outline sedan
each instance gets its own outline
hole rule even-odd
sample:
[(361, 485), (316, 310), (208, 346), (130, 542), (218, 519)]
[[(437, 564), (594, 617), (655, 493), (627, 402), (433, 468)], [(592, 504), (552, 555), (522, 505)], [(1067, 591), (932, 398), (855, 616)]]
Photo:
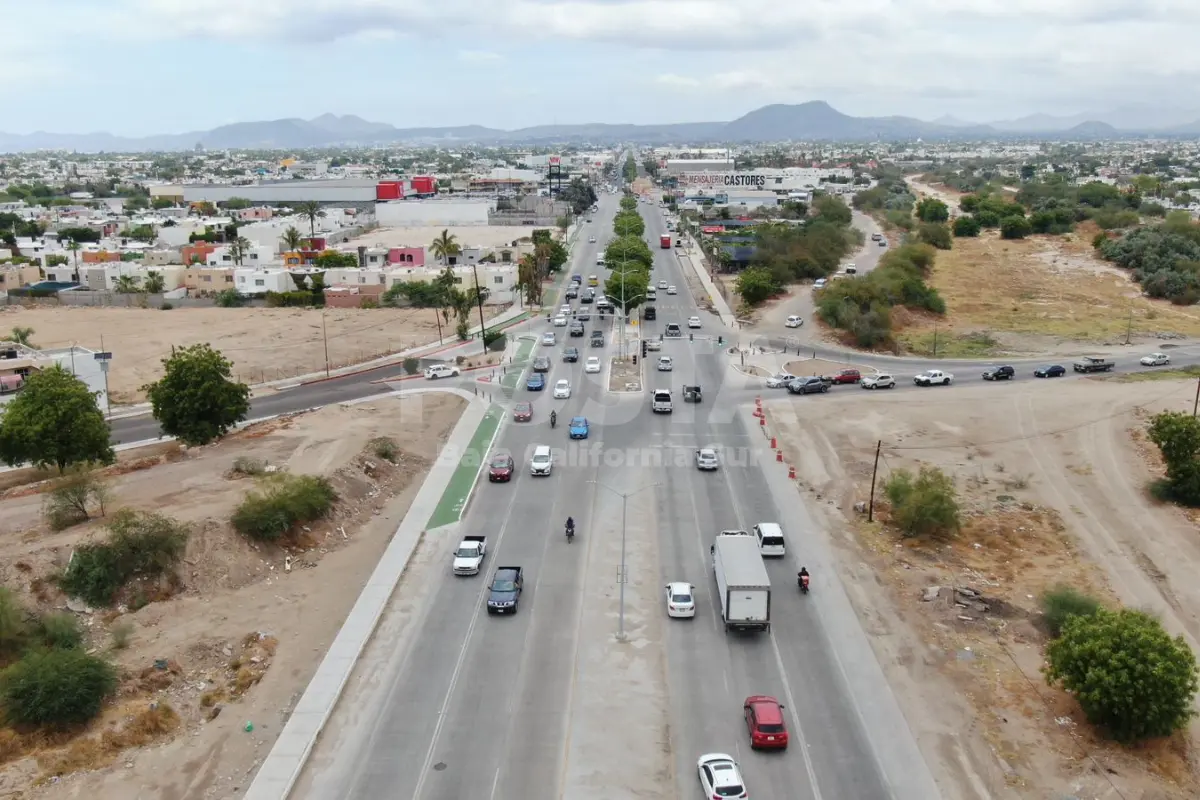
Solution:
[(556, 399), (568, 399), (571, 395), (571, 387), (569, 381), (566, 379), (561, 379), (555, 383), (553, 391), (553, 397)]
[(1154, 366), (1167, 365), (1170, 363), (1170, 359), (1168, 355), (1161, 353), (1155, 353), (1142, 357), (1140, 360), (1140, 364), (1144, 366)]
[(573, 417), (569, 423), (569, 438), (574, 439), (587, 439), (589, 436), (590, 428), (588, 420), (584, 417)]
[(671, 295), (676, 295), (677, 291), (676, 286), (672, 285), (668, 285), (666, 288), (666, 294)]
[(664, 281), (660, 281), (657, 288), (659, 289), (663, 289), (664, 290), (668, 288), (668, 284), (667, 281), (663, 280)]
[(1033, 373), (1035, 378), (1051, 378), (1064, 376), (1066, 372), (1066, 368), (1061, 365), (1049, 365), (1036, 368)]
[(532, 368), (534, 373), (545, 373), (550, 371), (551, 367), (551, 363), (549, 358), (544, 356), (538, 356), (533, 361)]
[(546, 383), (545, 376), (541, 373), (532, 373), (527, 380), (526, 385), (527, 390), (532, 391), (540, 391), (544, 390)]
[(531, 403), (525, 402), (520, 402), (513, 405), (513, 420), (517, 422), (527, 422), (531, 421), (533, 408)]
[(820, 278), (815, 281), (813, 285), (813, 289), (819, 289), (824, 288), (827, 282), (826, 278)]
[(781, 372), (767, 378), (766, 383), (766, 388), (786, 388), (791, 381), (795, 380), (795, 376), (785, 372)]
[[(556, 334), (552, 331), (543, 334), (541, 341), (543, 346), (554, 346), (556, 343)], [(565, 327), (567, 323), (565, 318), (563, 318), (563, 327)]]
[(797, 315), (790, 315), (785, 322), (785, 326), (789, 328), (800, 328), (803, 324), (803, 318)]
[(673, 359), (669, 356), (661, 356), (658, 361), (657, 367), (658, 371), (673, 371)]
[(512, 478), (515, 467), (514, 460), (512, 456), (506, 453), (499, 453), (494, 455), (489, 465), (489, 482), (509, 482)]
[(701, 756), (698, 760), (699, 779), (703, 790), (708, 797), (738, 800), (745, 800), (749, 797), (738, 766), (730, 755), (719, 753), (710, 753)]
[(599, 358), (594, 356), (588, 358), (585, 363), (585, 373), (599, 373), (601, 370), (601, 362)]
[(597, 240), (595, 236), (590, 236), (588, 240), (589, 243), (596, 243)]
[(685, 582), (673, 582), (666, 585), (667, 615), (672, 618), (694, 618), (695, 614), (694, 587), (690, 584)]
[(553, 325), (556, 327), (566, 327), (568, 324), (568, 320), (566, 316), (559, 314), (553, 318)]
[(697, 329), (701, 328), (701, 319), (697, 316), (693, 316), (688, 319), (687, 324), (689, 329)]
[(562, 357), (563, 361), (566, 362), (573, 363), (578, 361), (580, 356), (578, 349), (574, 347), (569, 347), (563, 350)]
[(788, 735), (783, 714), (783, 707), (774, 697), (762, 695), (753, 695), (744, 700), (744, 714), (749, 734), (751, 749), (786, 749), (788, 742)]
[(695, 458), (697, 468), (702, 471), (716, 471), (719, 467), (719, 459), (715, 449), (711, 448), (701, 448), (696, 451)]

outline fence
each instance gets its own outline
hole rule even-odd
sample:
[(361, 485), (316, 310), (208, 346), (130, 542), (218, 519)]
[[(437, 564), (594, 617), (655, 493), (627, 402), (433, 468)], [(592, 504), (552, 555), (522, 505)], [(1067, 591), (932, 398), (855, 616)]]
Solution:
[(53, 296), (37, 297), (6, 295), (3, 302), (7, 305), (33, 305), (53, 307), (65, 306), (76, 307), (151, 308), (161, 308), (165, 302), (176, 308), (211, 307), (215, 305), (214, 299), (197, 297), (167, 298), (161, 294), (123, 293), (83, 290), (60, 291)]

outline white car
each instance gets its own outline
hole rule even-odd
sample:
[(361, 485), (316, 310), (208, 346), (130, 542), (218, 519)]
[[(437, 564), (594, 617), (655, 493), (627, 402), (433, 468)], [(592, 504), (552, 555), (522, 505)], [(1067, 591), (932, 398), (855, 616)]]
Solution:
[(556, 399), (568, 399), (571, 395), (571, 387), (568, 379), (561, 379), (555, 383), (553, 391), (553, 397)]
[(568, 324), (568, 320), (566, 316), (559, 314), (553, 318), (553, 325), (556, 327), (566, 327)]
[(824, 287), (827, 282), (825, 278), (820, 278), (815, 281), (813, 285), (813, 289), (820, 289)]
[(443, 364), (434, 364), (424, 370), (424, 377), (429, 380), (433, 380), (441, 378), (458, 376), (460, 373), (458, 368)]
[(646, 340), (647, 350), (650, 351), (660, 351), (662, 344), (660, 340), (656, 339), (650, 339)]
[(568, 316), (572, 315), (572, 308), (570, 304), (563, 304), (558, 311), (559, 315)]
[(542, 341), (542, 346), (552, 346), (556, 344), (556, 334), (552, 331), (543, 334)]
[(697, 316), (693, 316), (688, 319), (687, 324), (689, 329), (697, 329), (701, 328), (701, 319)]
[(710, 753), (701, 756), (698, 760), (699, 781), (706, 796), (732, 800), (745, 800), (749, 797), (737, 764), (730, 755), (719, 753)]
[(660, 281), (657, 288), (659, 289), (663, 289), (664, 290), (668, 288), (668, 284), (667, 281), (663, 280), (664, 281)]
[(588, 240), (589, 243), (596, 243), (597, 240), (595, 236), (590, 236)]
[(1170, 359), (1168, 355), (1161, 353), (1154, 353), (1149, 355), (1145, 356), (1140, 359), (1140, 364), (1144, 366), (1154, 366), (1167, 365), (1170, 363)]
[(785, 322), (785, 326), (789, 328), (800, 328), (803, 324), (803, 318), (797, 315), (790, 315)]
[(677, 291), (676, 286), (672, 285), (668, 285), (666, 290), (667, 295), (676, 295)]
[(886, 373), (879, 373), (879, 374), (863, 376), (860, 381), (860, 388), (873, 390), (880, 389), (890, 389), (895, 388), (896, 383), (894, 377)]
[(673, 582), (666, 585), (667, 615), (672, 618), (694, 618), (695, 614), (694, 587), (690, 584), (685, 582)]
[(657, 366), (658, 371), (673, 371), (673, 362), (671, 356), (661, 356), (658, 361)]
[(585, 363), (585, 373), (599, 373), (601, 370), (601, 362), (599, 357), (593, 357), (588, 358)]
[(781, 372), (771, 376), (766, 380), (766, 388), (786, 388), (791, 381), (795, 380), (795, 376), (785, 372)]
[(719, 469), (719, 459), (716, 450), (712, 448), (701, 448), (696, 451), (695, 456), (697, 468), (702, 471), (713, 471)]

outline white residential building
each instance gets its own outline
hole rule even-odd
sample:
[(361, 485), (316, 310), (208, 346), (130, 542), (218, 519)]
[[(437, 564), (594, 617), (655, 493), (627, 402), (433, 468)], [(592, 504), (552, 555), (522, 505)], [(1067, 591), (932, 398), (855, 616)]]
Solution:
[(261, 295), (270, 292), (284, 292), (296, 290), (296, 286), (288, 270), (276, 269), (235, 268), (233, 272), (234, 280), (234, 288), (243, 296)]
[[(450, 268), (455, 277), (455, 283), (465, 287), (474, 286), (476, 274), (480, 285), (489, 292), (485, 304), (490, 305), (516, 302), (517, 298), (516, 286), (518, 279), (518, 269), (516, 264), (480, 263), (474, 266), (456, 266)], [(430, 282), (437, 278), (444, 269), (440, 267), (394, 268), (387, 273), (387, 284), (388, 288), (398, 283), (420, 281)]]
[[(280, 264), (276, 249), (272, 246), (259, 244), (251, 246), (244, 252), (241, 266), (253, 268), (260, 266)], [(206, 265), (210, 267), (237, 267), (228, 246), (220, 246), (207, 256)]]

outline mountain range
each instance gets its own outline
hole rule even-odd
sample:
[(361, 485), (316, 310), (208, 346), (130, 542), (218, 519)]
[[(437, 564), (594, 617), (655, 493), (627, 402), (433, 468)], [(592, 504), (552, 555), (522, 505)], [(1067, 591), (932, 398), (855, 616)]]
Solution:
[(101, 132), (82, 134), (47, 133), (11, 134), (0, 132), (0, 153), (51, 150), (87, 152), (141, 152), (203, 149), (301, 149), (359, 145), (416, 144), (610, 144), (632, 142), (648, 144), (724, 142), (912, 140), (973, 140), (1033, 137), (1081, 140), (1111, 138), (1125, 135), (1200, 136), (1200, 110), (1167, 110), (1141, 106), (1120, 107), (1106, 112), (1059, 117), (1040, 114), (984, 124), (944, 116), (930, 122), (906, 116), (856, 117), (844, 114), (821, 100), (795, 105), (776, 104), (759, 108), (731, 121), (648, 125), (596, 123), (534, 126), (510, 131), (479, 126), (401, 128), (348, 115), (325, 114), (310, 120), (295, 118), (224, 125), (210, 130), (132, 138)]

